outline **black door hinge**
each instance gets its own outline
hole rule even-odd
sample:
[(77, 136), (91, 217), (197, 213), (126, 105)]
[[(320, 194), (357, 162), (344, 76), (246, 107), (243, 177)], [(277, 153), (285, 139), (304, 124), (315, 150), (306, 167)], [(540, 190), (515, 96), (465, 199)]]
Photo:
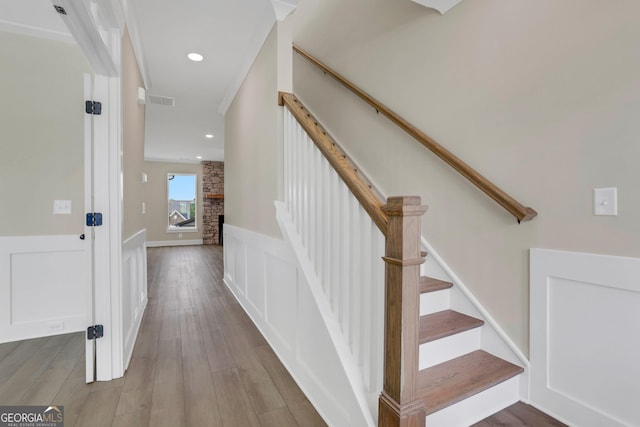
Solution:
[(102, 224), (102, 213), (87, 213), (86, 216), (86, 225), (90, 227), (93, 226), (101, 226)]
[(102, 106), (101, 102), (89, 100), (85, 102), (85, 110), (87, 114), (97, 115), (101, 115)]
[(87, 329), (87, 339), (89, 340), (98, 338), (102, 338), (104, 330), (103, 325), (92, 325), (94, 326), (89, 326)]

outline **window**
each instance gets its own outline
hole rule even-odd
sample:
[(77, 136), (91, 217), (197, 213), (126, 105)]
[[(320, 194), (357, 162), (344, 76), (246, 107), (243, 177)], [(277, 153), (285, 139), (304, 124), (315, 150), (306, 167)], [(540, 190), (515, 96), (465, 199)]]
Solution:
[(168, 178), (168, 231), (195, 231), (197, 228), (197, 211), (196, 207), (197, 187), (197, 175), (193, 174), (179, 174), (169, 173)]

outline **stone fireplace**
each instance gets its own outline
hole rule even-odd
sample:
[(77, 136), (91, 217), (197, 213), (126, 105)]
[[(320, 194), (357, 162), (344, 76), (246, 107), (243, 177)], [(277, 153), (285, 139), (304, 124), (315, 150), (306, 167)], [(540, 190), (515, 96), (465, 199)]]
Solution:
[(219, 216), (224, 214), (224, 162), (203, 161), (202, 166), (203, 222), (203, 243), (209, 245), (216, 244), (220, 241)]

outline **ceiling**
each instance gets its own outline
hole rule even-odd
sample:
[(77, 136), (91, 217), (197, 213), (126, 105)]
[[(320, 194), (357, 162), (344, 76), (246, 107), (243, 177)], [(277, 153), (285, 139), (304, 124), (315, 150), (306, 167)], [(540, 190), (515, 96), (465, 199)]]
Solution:
[[(145, 156), (147, 160), (190, 162), (224, 159), (224, 114), (274, 23), (280, 0), (184, 0), (179, 2), (164, 0), (136, 0), (125, 2), (128, 8), (125, 12), (130, 33), (147, 90)], [(64, 41), (73, 42), (69, 32), (52, 6), (51, 0), (5, 0), (0, 15), (0, 29)], [(150, 103), (149, 95), (154, 95), (174, 98), (175, 107)], [(205, 56), (202, 62), (193, 62), (186, 58), (189, 52), (196, 52)], [(213, 134), (214, 138), (206, 138), (205, 134)], [(283, 4), (298, 2), (289, 0)]]

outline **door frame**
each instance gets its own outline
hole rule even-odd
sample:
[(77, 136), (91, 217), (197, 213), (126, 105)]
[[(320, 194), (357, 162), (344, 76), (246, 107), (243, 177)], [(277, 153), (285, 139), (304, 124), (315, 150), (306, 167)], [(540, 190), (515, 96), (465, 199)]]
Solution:
[(124, 17), (119, 0), (98, 1), (92, 0), (51, 0), (55, 5), (63, 7), (67, 13), (61, 16), (94, 71), (94, 100), (102, 103), (102, 113), (93, 117), (93, 210), (103, 214), (103, 226), (95, 227), (94, 258), (93, 316), (96, 324), (104, 325), (104, 336), (96, 340), (96, 379), (101, 382), (124, 376), (123, 338), (121, 313), (122, 297), (122, 196), (122, 143), (120, 61), (121, 38), (124, 27)]

